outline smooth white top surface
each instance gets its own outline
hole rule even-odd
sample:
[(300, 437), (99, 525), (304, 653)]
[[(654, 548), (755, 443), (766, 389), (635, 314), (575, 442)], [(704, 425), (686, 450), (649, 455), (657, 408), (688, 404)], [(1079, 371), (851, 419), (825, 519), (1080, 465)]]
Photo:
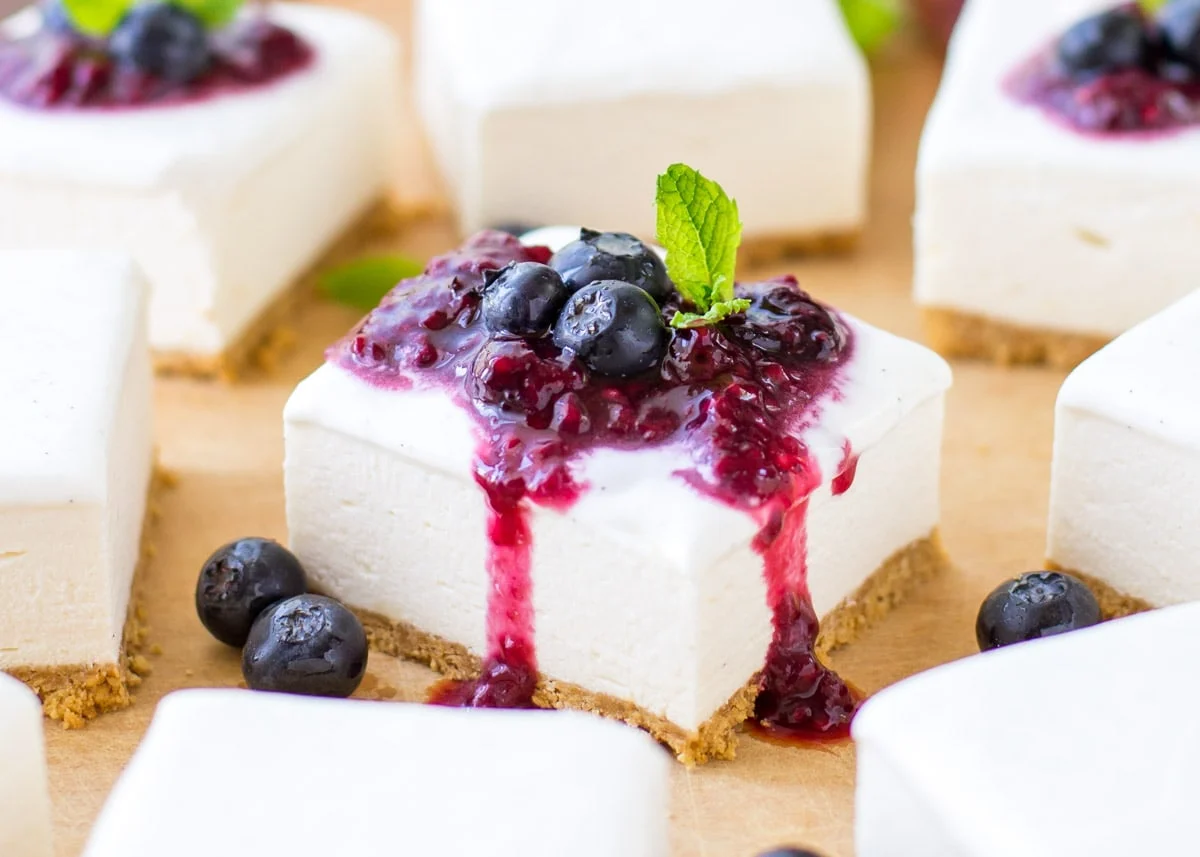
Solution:
[(1076, 368), (1062, 385), (1058, 400), (1059, 407), (1092, 413), (1179, 445), (1200, 449), (1200, 292), (1196, 292), (1130, 330)]
[(0, 424), (0, 505), (74, 502), (103, 499), (106, 481), (107, 452), (128, 356), (146, 296), (140, 276), (129, 258), (118, 254), (51, 251), (0, 251), (0, 395), (4, 416)]
[(260, 857), (267, 854), (352, 855), (359, 857), (406, 855), (488, 855), (492, 857), (666, 857), (668, 850), (668, 756), (646, 734), (592, 716), (572, 713), (463, 710), (400, 703), (332, 700), (234, 690), (194, 690), (172, 693), (160, 703), (148, 733), (109, 798), (85, 850), (85, 857)]
[[(83, 110), (35, 111), (0, 99), (0, 175), (18, 176), (24, 179), (139, 190), (171, 188), (193, 199), (224, 195), (279, 156), (306, 126), (309, 106), (330, 88), (341, 85), (342, 75), (324, 73), (330, 67), (353, 64), (363, 50), (391, 51), (394, 39), (382, 25), (362, 15), (334, 8), (280, 2), (269, 4), (269, 14), (317, 47), (314, 65), (266, 86), (181, 105), (105, 111)], [(8, 29), (20, 31), (37, 24), (37, 12), (31, 9), (9, 20)]]
[[(862, 63), (835, 0), (741, 0), (734, 15), (723, 0), (610, 0), (581, 14), (579, 4), (557, 0), (525, 0), (517, 12), (512, 5), (491, 0), (422, 0), (420, 11), (427, 25), (454, 35), (451, 41), (461, 47), (460, 59), (451, 69), (453, 88), (461, 99), (476, 106), (556, 103), (595, 99), (617, 99), (636, 94), (687, 94), (730, 90), (764, 84), (815, 84), (822, 80), (844, 81), (847, 67), (854, 73)], [(714, 133), (723, 133), (718, 116), (714, 117)]]
[[(1200, 730), (1193, 715), (1200, 705), (1200, 685), (1194, 667), (1200, 656), (1200, 603), (1145, 613), (1087, 629), (978, 655), (919, 674), (877, 694), (865, 704), (853, 723), (860, 768), (857, 845), (863, 857), (935, 853), (940, 857), (1030, 857), (1160, 855), (1194, 854), (1200, 837), (1200, 818), (1194, 809), (1200, 797)], [(885, 768), (894, 774), (893, 789), (876, 791), (874, 773)], [(925, 847), (936, 837), (942, 849)], [(914, 817), (927, 821), (924, 827), (913, 826)], [(863, 774), (873, 775), (864, 789)]]
[[(610, 536), (650, 550), (681, 567), (700, 567), (746, 543), (760, 528), (754, 519), (698, 492), (676, 474), (695, 468), (689, 451), (678, 444), (635, 450), (600, 448), (581, 456), (573, 465), (575, 482), (588, 487), (567, 514)], [(441, 388), (378, 389), (342, 368), (327, 363), (299, 385), (286, 405), (284, 421), (316, 423), (369, 442), (469, 482), (477, 446), (475, 421)], [(812, 455), (824, 483), (837, 476), (847, 440), (856, 455), (873, 446), (912, 409), (947, 390), (952, 380), (948, 364), (929, 349), (843, 315), (854, 334), (854, 352), (834, 393), (809, 414), (811, 424), (797, 431)], [(579, 236), (578, 227), (553, 227), (528, 233), (523, 240), (556, 248)]]

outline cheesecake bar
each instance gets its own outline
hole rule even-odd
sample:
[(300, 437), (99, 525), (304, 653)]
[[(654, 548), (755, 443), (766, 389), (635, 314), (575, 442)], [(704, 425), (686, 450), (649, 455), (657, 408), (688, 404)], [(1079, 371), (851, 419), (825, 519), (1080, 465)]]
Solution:
[[(369, 225), (392, 180), (398, 130), (399, 53), (396, 39), (381, 25), (352, 12), (317, 6), (273, 2), (262, 11), (250, 11), (207, 37), (214, 47), (201, 76), (172, 88), (149, 74), (132, 75), (118, 29), (97, 60), (97, 45), (30, 9), (6, 22), (0, 42), (0, 248), (70, 247), (126, 251), (135, 258), (151, 284), (150, 339), (158, 368), (203, 375), (230, 374), (245, 366), (274, 332), (303, 287), (306, 273), (331, 253), (346, 253)], [(86, 72), (103, 82), (89, 88), (57, 86), (58, 75), (77, 80)], [(177, 10), (172, 32), (186, 31), (187, 13), (170, 4), (155, 4)], [(48, 71), (28, 58), (57, 57)]]
[(126, 256), (86, 252), (0, 251), (0, 401), (5, 402), (0, 451), (0, 669), (28, 683), (41, 697), (48, 715), (70, 726), (130, 703), (129, 688), (137, 679), (130, 670), (127, 643), (139, 634), (136, 621), (130, 620), (131, 585), (139, 563), (153, 459), (150, 358), (146, 338), (146, 289), (134, 263)]
[(1200, 762), (1200, 737), (1190, 722), (1200, 691), (1190, 669), (1200, 655), (1200, 604), (1187, 604), (984, 653), (914, 676), (878, 693), (864, 705), (852, 727), (856, 744), (855, 853), (861, 857), (898, 857), (921, 854), (943, 857), (984, 857), (1082, 854), (1113, 857), (1135, 854), (1190, 854), (1195, 850), (1197, 782), (1193, 773)]
[(1200, 576), (1194, 572), (1200, 544), (1190, 499), (1200, 478), (1200, 417), (1195, 404), (1196, 381), (1200, 374), (1200, 345), (1193, 334), (1200, 323), (1200, 293), (1195, 293), (1123, 335), (1077, 368), (1065, 381), (1057, 399), (1047, 551), (1051, 564), (1089, 580), (1108, 615), (1200, 599)]
[[(214, 853), (367, 855), (486, 854), (495, 857), (555, 857), (567, 853), (584, 857), (666, 857), (668, 853), (668, 757), (646, 737), (582, 715), (529, 712), (464, 712), (410, 704), (320, 699), (240, 690), (192, 690), (173, 693), (161, 701), (146, 735), (101, 812), (83, 857), (209, 857)], [(214, 812), (213, 798), (239, 782), (252, 787), (254, 812)], [(297, 817), (297, 788), (317, 794), (312, 819)], [(298, 786), (280, 782), (280, 776), (298, 778)]]
[[(629, 235), (575, 229), (538, 230), (523, 243), (500, 233), (482, 232), (395, 290), (293, 394), (285, 409), (287, 513), (291, 544), (316, 587), (360, 611), (376, 648), (427, 662), (460, 682), (434, 695), (445, 704), (510, 707), (528, 705), (589, 710), (645, 728), (688, 763), (733, 755), (736, 727), (751, 714), (766, 727), (823, 733), (844, 727), (856, 702), (817, 656), (846, 642), (937, 567), (938, 478), (944, 392), (951, 380), (947, 365), (927, 349), (820, 306), (789, 277), (738, 287), (748, 309), (718, 327), (663, 328), (656, 299), (667, 319), (680, 300), (652, 249)], [(563, 288), (574, 289), (550, 338), (533, 333), (546, 304), (509, 298)], [(614, 338), (588, 338), (613, 321)], [(598, 274), (627, 278), (580, 284)]]
[(747, 0), (732, 16), (721, 3), (678, 0), (646, 4), (633, 0), (612, 0), (600, 11), (586, 5), (544, 0), (525, 0), (515, 5), (456, 0), (422, 0), (417, 5), (415, 87), (425, 126), (465, 233), (500, 224), (582, 223), (652, 236), (655, 226), (653, 208), (645, 204), (644, 192), (664, 164), (683, 160), (739, 189), (749, 251), (770, 254), (782, 250), (825, 251), (848, 248), (864, 225), (871, 126), (871, 94), (867, 66), (847, 30), (836, 0)]
[(51, 814), (43, 733), (41, 704), (33, 693), (13, 678), (0, 673), (0, 759), (4, 760), (0, 768), (0, 853), (8, 857), (53, 857)]
[(915, 230), (915, 294), (924, 314), (929, 342), (943, 354), (1011, 363), (1047, 363), (1069, 369), (1120, 333), (1193, 290), (1200, 251), (1189, 235), (1200, 210), (1200, 175), (1192, 168), (1200, 149), (1200, 45), (1191, 58), (1173, 52), (1158, 33), (1165, 30), (1166, 10), (1187, 5), (1179, 0), (1166, 6), (1157, 23), (1131, 5), (1108, 0), (978, 0), (967, 5), (952, 41), (943, 81), (923, 135), (918, 166)]

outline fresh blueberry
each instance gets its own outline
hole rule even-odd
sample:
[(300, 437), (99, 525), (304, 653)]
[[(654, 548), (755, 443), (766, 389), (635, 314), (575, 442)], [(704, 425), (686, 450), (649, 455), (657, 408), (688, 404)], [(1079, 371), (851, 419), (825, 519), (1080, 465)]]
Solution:
[(659, 303), (666, 301), (674, 289), (661, 258), (641, 241), (626, 233), (599, 232), (581, 228), (580, 238), (561, 248), (548, 262), (561, 276), (568, 289), (573, 292), (591, 283), (604, 280), (620, 280), (640, 287)]
[(253, 625), (243, 652), (242, 669), (247, 685), (253, 689), (318, 696), (348, 697), (357, 689), (364, 675), (368, 656), (368, 643), (362, 624), (350, 610), (334, 599), (305, 593), (280, 602), (262, 613)]
[(195, 595), (196, 610), (202, 623), (217, 640), (232, 646), (243, 646), (254, 622), (265, 609), (278, 602), (306, 591), (306, 574), (298, 560), (290, 551), (273, 541), (260, 538), (246, 538), (225, 545), (211, 555), (200, 572)]
[(117, 60), (142, 72), (176, 84), (183, 84), (193, 80), (205, 71), (210, 61), (210, 48), (208, 34), (202, 21), (190, 11), (174, 3), (154, 2), (134, 6), (123, 19), (111, 36), (110, 51)]
[(585, 365), (601, 375), (624, 377), (638, 374), (658, 364), (665, 354), (668, 336), (659, 308), (651, 296), (635, 285), (611, 280), (595, 282), (581, 288), (571, 296), (560, 314), (553, 333), (554, 343), (559, 347), (574, 352)]
[(1075, 577), (1057, 572), (1038, 571), (1025, 574), (998, 587), (981, 604), (976, 623), (976, 636), (980, 650), (985, 651), (1018, 642), (1050, 636), (1094, 625), (1101, 620), (1100, 608), (1094, 595), (1086, 585)]
[(822, 857), (816, 852), (805, 848), (789, 847), (781, 847), (762, 853), (757, 857)]
[(1152, 46), (1145, 19), (1137, 6), (1132, 4), (1103, 12), (1085, 19), (1071, 27), (1060, 39), (1057, 48), (1058, 59), (1069, 74), (1084, 76), (1106, 73), (1147, 66), (1151, 60)]
[(558, 273), (548, 266), (532, 262), (519, 262), (510, 264), (499, 271), (485, 271), (485, 287), (482, 299), (482, 313), (485, 324), (491, 332), (521, 337), (539, 337), (549, 333), (569, 294)]
[(1157, 19), (1162, 41), (1170, 58), (1188, 67), (1192, 72), (1200, 74), (1200, 0), (1173, 0), (1161, 9)]

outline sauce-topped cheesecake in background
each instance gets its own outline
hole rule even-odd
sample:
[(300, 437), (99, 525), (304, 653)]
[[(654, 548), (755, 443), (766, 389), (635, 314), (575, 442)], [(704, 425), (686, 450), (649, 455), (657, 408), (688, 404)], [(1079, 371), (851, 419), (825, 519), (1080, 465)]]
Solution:
[(1043, 362), (1069, 368), (1114, 337), (1195, 289), (1200, 247), (1191, 237), (1200, 212), (1200, 61), (1200, 1), (1172, 0), (1153, 14), (1113, 0), (971, 0), (955, 33), (943, 82), (924, 134), (918, 166), (915, 226), (915, 289), (933, 346), (944, 354), (1012, 363)]
[(276, 329), (309, 269), (327, 252), (335, 252), (369, 224), (392, 179), (398, 117), (399, 50), (395, 39), (382, 25), (350, 12), (310, 5), (177, 2), (49, 0), (0, 24), (0, 248), (73, 248), (123, 251), (133, 255), (151, 283), (150, 334), (158, 368), (207, 375), (237, 373)]
[(855, 635), (944, 562), (937, 539), (939, 455), (948, 366), (934, 354), (813, 301), (791, 277), (735, 285), (733, 275), (741, 227), (736, 205), (713, 183), (681, 164), (658, 177), (658, 236), (667, 256), (629, 234), (553, 227), (518, 238), (484, 231), (400, 285), (327, 355), (327, 363), (297, 388), (285, 410), (287, 509), (291, 543), (315, 587), (360, 610), (376, 648), (429, 663), (454, 679), (435, 690), (435, 701), (469, 707), (578, 707), (644, 727), (689, 763), (732, 756), (736, 728), (749, 717), (777, 735), (843, 735), (858, 700), (819, 657)]
[(579, 223), (651, 236), (654, 210), (645, 204), (644, 190), (667, 162), (684, 161), (737, 187), (745, 210), (746, 254), (775, 255), (782, 251), (829, 251), (851, 247), (865, 220), (871, 124), (871, 89), (867, 67), (835, 0), (743, 0), (734, 13), (723, 0), (609, 0), (601, 6), (548, 0), (488, 4), (469, 0), (421, 0), (416, 5), (414, 85), (424, 122), (465, 233), (500, 224)]

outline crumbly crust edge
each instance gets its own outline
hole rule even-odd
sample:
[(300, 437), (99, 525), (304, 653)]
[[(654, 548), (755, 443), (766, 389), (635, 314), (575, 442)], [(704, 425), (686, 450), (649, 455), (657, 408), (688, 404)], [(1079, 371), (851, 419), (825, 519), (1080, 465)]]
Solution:
[(1025, 326), (948, 308), (924, 307), (921, 312), (926, 341), (936, 351), (946, 357), (986, 361), (1001, 366), (1028, 365), (1046, 365), (1063, 370), (1072, 369), (1109, 342), (1110, 337)]
[(174, 475), (156, 465), (152, 476), (141, 534), (140, 558), (134, 575), (123, 633), (120, 662), (89, 665), (15, 668), (7, 672), (33, 689), (41, 699), (45, 716), (61, 723), (65, 729), (77, 729), (103, 714), (124, 709), (133, 703), (132, 691), (152, 669), (142, 652), (150, 631), (140, 594), (147, 567), (155, 554), (152, 538), (156, 521), (160, 516), (159, 498), (175, 483)]
[(857, 248), (861, 238), (861, 229), (852, 228), (840, 230), (819, 231), (806, 233), (747, 235), (738, 249), (739, 262), (748, 265), (763, 265), (793, 256), (833, 256), (849, 254)]
[[(538, 707), (587, 711), (641, 728), (671, 749), (682, 763), (691, 766), (717, 759), (734, 759), (741, 724), (751, 717), (760, 679), (757, 673), (696, 731), (686, 730), (666, 718), (624, 700), (541, 675), (533, 700)], [(855, 640), (920, 586), (950, 565), (936, 529), (927, 537), (915, 541), (895, 552), (857, 589), (822, 619), (816, 650), (823, 657)], [(417, 661), (453, 679), (468, 679), (479, 675), (481, 660), (462, 645), (368, 611), (356, 610), (364, 624), (372, 648), (383, 653)]]

